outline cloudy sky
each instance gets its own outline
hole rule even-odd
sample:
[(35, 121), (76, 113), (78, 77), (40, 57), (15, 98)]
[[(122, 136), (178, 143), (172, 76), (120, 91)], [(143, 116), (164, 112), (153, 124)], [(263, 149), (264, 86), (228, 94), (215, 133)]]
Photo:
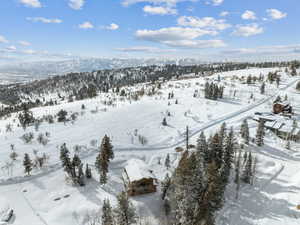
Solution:
[(169, 57), (178, 58), (187, 57), (211, 60), (248, 58), (259, 59), (300, 58), (300, 29), (299, 0), (179, 0), (1, 0), (0, 5), (0, 61), (12, 61), (28, 59), (42, 60), (49, 59), (63, 59), (77, 57)]

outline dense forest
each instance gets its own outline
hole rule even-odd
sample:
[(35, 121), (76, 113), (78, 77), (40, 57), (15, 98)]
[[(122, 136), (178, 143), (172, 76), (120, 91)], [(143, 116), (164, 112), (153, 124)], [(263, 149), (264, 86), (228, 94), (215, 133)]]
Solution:
[(6, 85), (0, 85), (0, 102), (6, 105), (0, 107), (0, 118), (10, 113), (22, 110), (25, 103), (28, 108), (58, 104), (57, 99), (44, 99), (46, 95), (54, 94), (58, 96), (59, 100), (63, 100), (68, 99), (69, 101), (78, 100), (94, 97), (100, 92), (107, 92), (110, 90), (114, 92), (119, 92), (122, 87), (144, 82), (154, 82), (161, 80), (180, 79), (180, 77), (191, 74), (194, 76), (208, 76), (215, 73), (256, 67), (260, 68), (281, 67), (289, 67), (292, 75), (294, 70), (300, 66), (300, 61), (293, 61), (289, 62), (273, 62), (251, 63), (229, 63), (205, 64), (189, 66), (171, 65), (156, 66), (134, 67), (118, 69), (102, 70), (90, 72), (75, 73), (71, 73), (64, 75), (59, 75), (40, 80), (36, 80), (31, 82)]

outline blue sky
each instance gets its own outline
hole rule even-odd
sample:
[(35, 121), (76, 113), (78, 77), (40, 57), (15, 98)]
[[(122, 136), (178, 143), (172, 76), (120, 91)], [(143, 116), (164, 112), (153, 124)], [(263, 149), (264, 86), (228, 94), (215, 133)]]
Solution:
[(185, 57), (198, 58), (206, 60), (235, 59), (289, 59), (300, 58), (300, 29), (297, 29), (300, 20), (299, 9), (300, 11), (299, 0), (186, 0), (2, 0), (0, 4), (0, 62), (28, 60), (66, 59), (76, 57), (167, 57), (180, 58)]

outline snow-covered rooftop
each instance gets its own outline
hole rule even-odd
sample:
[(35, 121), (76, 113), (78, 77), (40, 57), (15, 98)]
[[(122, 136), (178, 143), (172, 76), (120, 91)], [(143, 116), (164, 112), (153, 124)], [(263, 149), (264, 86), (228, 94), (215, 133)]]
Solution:
[(129, 160), (128, 160), (127, 164), (125, 167), (125, 169), (128, 175), (131, 182), (134, 181), (140, 180), (144, 178), (154, 178), (153, 172), (152, 174), (150, 171), (150, 170), (143, 160), (136, 159), (131, 159)]

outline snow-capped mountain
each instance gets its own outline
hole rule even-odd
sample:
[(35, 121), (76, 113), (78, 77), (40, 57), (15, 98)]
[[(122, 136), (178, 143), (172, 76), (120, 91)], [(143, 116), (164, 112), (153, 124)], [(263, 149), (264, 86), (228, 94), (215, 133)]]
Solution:
[(168, 64), (187, 65), (199, 64), (201, 62), (196, 59), (158, 59), (154, 58), (150, 59), (127, 59), (115, 58), (111, 59), (107, 58), (80, 58), (76, 59), (61, 61), (49, 61), (27, 62), (19, 63), (7, 65), (0, 66), (0, 73), (25, 74), (37, 76), (42, 76), (56, 74), (63, 74), (71, 72), (89, 72), (94, 70), (107, 69), (111, 69), (129, 67), (143, 66), (156, 65)]

